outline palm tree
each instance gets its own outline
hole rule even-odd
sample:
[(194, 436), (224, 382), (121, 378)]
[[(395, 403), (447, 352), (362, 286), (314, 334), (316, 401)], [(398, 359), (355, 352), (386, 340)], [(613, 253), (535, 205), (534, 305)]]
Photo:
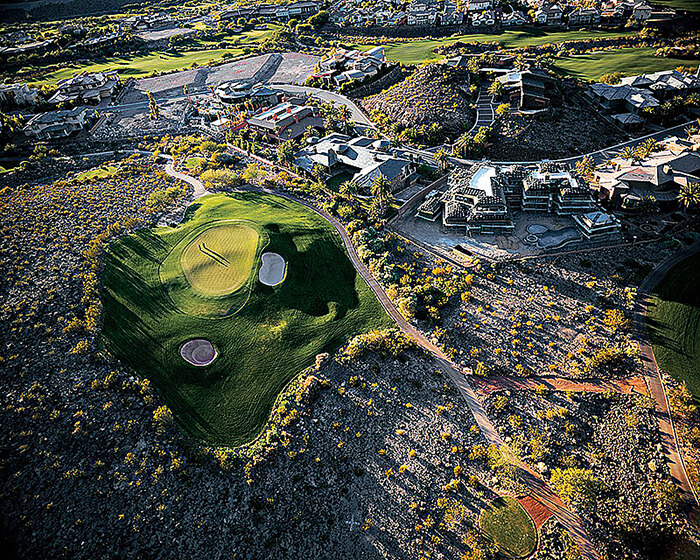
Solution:
[(636, 159), (637, 155), (636, 149), (630, 146), (625, 146), (618, 154), (618, 156), (624, 159)]
[(384, 215), (386, 206), (391, 198), (391, 189), (392, 185), (387, 177), (380, 173), (380, 174), (375, 177), (371, 185), (371, 192), (378, 202), (380, 207), (380, 214)]
[(354, 195), (359, 191), (359, 186), (357, 182), (351, 179), (347, 180), (340, 184), (338, 191), (340, 194), (347, 198), (351, 198)]
[(582, 176), (586, 178), (590, 178), (593, 174), (595, 170), (595, 164), (591, 156), (586, 156), (581, 160), (576, 163), (576, 169)]
[(685, 185), (681, 185), (677, 198), (680, 204), (686, 209), (700, 204), (700, 183), (689, 183)]
[(439, 148), (435, 154), (434, 158), (437, 164), (438, 164), (438, 168), (441, 172), (445, 172), (449, 164), (449, 159), (448, 161), (447, 153), (443, 150), (445, 149)]

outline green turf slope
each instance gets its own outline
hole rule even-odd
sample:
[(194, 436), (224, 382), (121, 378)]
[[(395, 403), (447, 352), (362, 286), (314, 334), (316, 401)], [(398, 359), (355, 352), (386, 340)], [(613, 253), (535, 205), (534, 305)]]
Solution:
[[(333, 350), (355, 333), (391, 326), (391, 320), (352, 265), (335, 230), (327, 221), (303, 206), (269, 194), (256, 193), (214, 194), (200, 199), (189, 208), (185, 222), (178, 227), (140, 231), (112, 243), (106, 255), (104, 275), (104, 336), (106, 348), (117, 358), (151, 380), (159, 388), (181, 425), (194, 435), (216, 445), (235, 446), (252, 440), (263, 428), (277, 395), (300, 370), (312, 364), (317, 353)], [(173, 248), (210, 222), (232, 219), (255, 223), (269, 239), (264, 251), (279, 252), (288, 262), (288, 275), (283, 283), (273, 288), (262, 285), (255, 276), (243, 306), (232, 300), (234, 313), (226, 316), (182, 313), (183, 305), (174, 305), (161, 279), (159, 268)], [(179, 355), (179, 346), (190, 338), (211, 339), (220, 354), (216, 361), (203, 369), (188, 365)], [(180, 259), (167, 259), (168, 266), (177, 267)], [(168, 271), (171, 278), (177, 271)]]
[(679, 380), (686, 381), (689, 389), (697, 399), (700, 395), (700, 255), (695, 255), (683, 261), (672, 268), (657, 286), (648, 307), (648, 320), (649, 332), (655, 357), (660, 368)]
[(480, 514), (479, 525), (482, 531), (498, 546), (501, 553), (508, 558), (519, 558), (526, 557), (533, 553), (537, 544), (537, 532), (533, 521), (531, 517), (517, 500), (511, 497), (500, 497), (492, 501)]

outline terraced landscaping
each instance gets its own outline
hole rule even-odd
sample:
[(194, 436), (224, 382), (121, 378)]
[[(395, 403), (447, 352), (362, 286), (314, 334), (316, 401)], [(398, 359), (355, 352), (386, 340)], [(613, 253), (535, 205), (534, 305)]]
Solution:
[(697, 282), (700, 277), (700, 255), (695, 255), (680, 263), (670, 270), (655, 290), (654, 296), (648, 307), (648, 320), (649, 332), (655, 357), (660, 368), (680, 381), (685, 381), (690, 391), (696, 398), (700, 398), (700, 287)]
[[(104, 344), (113, 355), (153, 382), (160, 390), (181, 425), (192, 434), (212, 444), (232, 447), (250, 441), (260, 432), (280, 391), (299, 371), (313, 363), (317, 354), (337, 348), (351, 335), (375, 328), (384, 328), (392, 324), (364, 281), (356, 272), (332, 226), (315, 213), (297, 204), (269, 194), (239, 193), (228, 195), (218, 194), (201, 198), (189, 209), (186, 221), (178, 227), (139, 231), (112, 244), (107, 254), (104, 275)], [(279, 286), (267, 287), (257, 280), (261, 249), (281, 255), (287, 263), (287, 275)], [(203, 368), (188, 364), (178, 353), (183, 343), (197, 337), (211, 341), (219, 353), (215, 362)], [(204, 231), (206, 249), (219, 257), (209, 257), (199, 251)], [(202, 289), (202, 285), (217, 288), (213, 292)], [(257, 235), (244, 234), (241, 226)]]

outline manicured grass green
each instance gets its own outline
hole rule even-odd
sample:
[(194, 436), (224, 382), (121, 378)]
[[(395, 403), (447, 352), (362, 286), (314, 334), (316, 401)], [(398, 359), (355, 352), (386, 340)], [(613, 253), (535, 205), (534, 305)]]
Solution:
[[(177, 227), (138, 231), (111, 244), (106, 254), (103, 281), (105, 347), (118, 359), (155, 383), (180, 424), (193, 435), (216, 445), (235, 446), (251, 441), (263, 428), (277, 395), (300, 370), (312, 364), (317, 353), (335, 350), (352, 335), (372, 329), (389, 327), (392, 323), (366, 284), (354, 269), (333, 226), (309, 209), (276, 196), (262, 193), (213, 194), (199, 199), (188, 210), (186, 221)], [(235, 219), (254, 224), (269, 240), (264, 250), (279, 253), (288, 263), (286, 281), (274, 288), (261, 285), (256, 276), (244, 298), (230, 300), (232, 314), (221, 316), (215, 311), (227, 298), (209, 298), (215, 313), (200, 313), (199, 302), (207, 299), (191, 290), (189, 297), (192, 307), (181, 313), (185, 292), (178, 287), (187, 281), (176, 269), (179, 259), (169, 259), (166, 285), (161, 282), (161, 266), (177, 245), (210, 222)], [(179, 347), (190, 338), (207, 338), (217, 347), (219, 358), (203, 369), (188, 365), (179, 355)], [(173, 302), (172, 293), (179, 293), (178, 305)]]
[(244, 222), (232, 221), (225, 221), (207, 225), (204, 229), (193, 231), (190, 237), (183, 240), (173, 249), (173, 260), (171, 268), (178, 275), (184, 273), (190, 288), (203, 297), (218, 297), (230, 294), (241, 288), (251, 276), (256, 260), (260, 238), (256, 229)]
[[(528, 46), (533, 46), (572, 40), (578, 40), (592, 38), (605, 38), (622, 36), (635, 34), (631, 32), (600, 32), (581, 30), (562, 32), (548, 32), (544, 30), (531, 30), (525, 31), (519, 30), (517, 31), (507, 31), (495, 34), (468, 34), (458, 35), (437, 39), (422, 39), (405, 42), (389, 43), (384, 45), (388, 59), (401, 62), (405, 64), (421, 64), (428, 61), (442, 58), (443, 57), (431, 51), (437, 47), (450, 44), (457, 41), (470, 42), (485, 42), (498, 41), (510, 48)], [(375, 45), (365, 45), (357, 47), (363, 50), (367, 50)]]
[[(34, 85), (54, 84), (59, 80), (71, 77), (76, 73), (84, 71), (93, 72), (110, 69), (116, 69), (122, 78), (139, 78), (146, 77), (154, 71), (167, 72), (185, 69), (194, 63), (201, 66), (220, 61), (225, 54), (231, 57), (237, 57), (244, 54), (244, 47), (261, 42), (271, 35), (276, 27), (271, 25), (267, 30), (253, 30), (234, 35), (231, 39), (240, 39), (240, 45), (233, 48), (216, 48), (208, 50), (187, 50), (175, 53), (155, 51), (146, 54), (130, 55), (122, 57), (112, 57), (88, 64), (76, 65), (49, 73), (33, 81)], [(211, 46), (219, 43), (201, 40), (196, 44)]]
[(187, 159), (183, 162), (183, 166), (188, 169), (191, 170), (197, 167), (205, 162), (206, 158), (198, 156), (192, 156)]
[(697, 66), (700, 60), (694, 59), (664, 58), (653, 56), (657, 49), (652, 48), (628, 48), (596, 52), (588, 54), (558, 59), (555, 64), (555, 68), (558, 72), (589, 80), (596, 80), (605, 73), (621, 72), (627, 75), (634, 75), (672, 69), (681, 66)]
[(700, 12), (700, 0), (654, 0), (653, 4), (670, 7), (678, 10), (682, 10), (692, 12)]
[(122, 78), (142, 78), (150, 75), (152, 71), (166, 72), (184, 69), (195, 63), (202, 66), (219, 61), (224, 54), (228, 53), (232, 56), (238, 56), (243, 54), (243, 47), (233, 49), (216, 49), (200, 51), (185, 51), (176, 53), (154, 52), (143, 54), (109, 58), (99, 62), (82, 65), (75, 65), (47, 74), (32, 82), (33, 85), (53, 84), (62, 79), (69, 78), (75, 74), (83, 71), (94, 72), (110, 69), (116, 69)]
[(77, 180), (81, 181), (91, 180), (95, 180), (104, 179), (110, 177), (115, 174), (118, 168), (115, 166), (110, 166), (108, 165), (94, 168), (81, 173), (77, 175)]
[(670, 270), (657, 287), (649, 304), (647, 317), (650, 337), (655, 357), (660, 368), (678, 380), (686, 382), (689, 390), (696, 398), (700, 398), (700, 254), (683, 261)]
[(533, 553), (537, 544), (537, 533), (533, 520), (518, 501), (511, 497), (499, 497), (491, 502), (481, 513), (479, 519), (479, 524), (482, 531), (497, 544), (502, 554), (510, 558), (520, 558), (528, 556)]

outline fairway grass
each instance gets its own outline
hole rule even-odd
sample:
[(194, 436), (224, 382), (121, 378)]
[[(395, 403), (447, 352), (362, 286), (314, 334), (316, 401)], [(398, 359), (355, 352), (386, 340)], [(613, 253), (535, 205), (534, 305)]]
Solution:
[(202, 296), (216, 297), (231, 294), (243, 286), (251, 275), (255, 261), (259, 238), (258, 232), (253, 227), (241, 223), (234, 222), (230, 223), (218, 223), (205, 229), (190, 240), (181, 252), (180, 261), (181, 268), (192, 288)]
[[(457, 41), (466, 42), (477, 42), (481, 43), (497, 41), (502, 43), (505, 47), (512, 48), (528, 46), (535, 46), (566, 41), (594, 38), (607, 38), (631, 35), (635, 32), (600, 32), (583, 30), (559, 32), (550, 32), (543, 30), (518, 30), (492, 34), (465, 34), (436, 39), (421, 39), (404, 42), (388, 43), (384, 45), (387, 59), (411, 65), (444, 58), (432, 51), (437, 47), (451, 44)], [(363, 45), (356, 47), (362, 50), (369, 50), (373, 45)]]
[[(246, 193), (208, 195), (197, 200), (187, 211), (186, 219), (179, 227), (142, 230), (113, 242), (106, 253), (103, 277), (104, 324), (103, 335), (105, 347), (112, 355), (154, 383), (184, 430), (214, 445), (234, 447), (253, 440), (263, 428), (278, 394), (302, 369), (313, 364), (316, 354), (335, 350), (354, 334), (393, 325), (370, 289), (352, 265), (334, 228), (323, 218), (303, 206), (272, 194)], [(254, 225), (260, 237), (250, 288), (222, 297), (204, 297), (190, 288), (181, 266), (176, 247), (185, 247), (209, 225), (230, 219)], [(258, 256), (263, 249), (280, 254), (288, 264), (286, 280), (277, 287), (266, 287), (257, 280)], [(218, 358), (206, 368), (190, 365), (181, 358), (178, 350), (186, 341), (198, 338), (209, 340), (217, 348)], [(165, 281), (161, 283), (161, 268), (168, 268)], [(172, 293), (180, 293), (177, 306), (173, 301)]]
[(537, 530), (531, 517), (517, 500), (511, 497), (499, 497), (491, 502), (480, 514), (479, 523), (481, 530), (496, 544), (503, 555), (509, 558), (521, 558), (526, 557), (533, 553), (537, 545)]
[(654, 354), (659, 367), (679, 381), (685, 381), (690, 391), (696, 399), (700, 397), (700, 255), (695, 255), (683, 261), (671, 269), (657, 286), (648, 306), (647, 317), (649, 332)]
[(555, 61), (554, 70), (561, 74), (571, 75), (577, 78), (592, 80), (597, 80), (604, 74), (615, 72), (619, 72), (629, 76), (673, 69), (679, 66), (697, 66), (700, 60), (696, 59), (664, 58), (653, 56), (657, 49), (652, 47), (626, 48), (598, 52), (562, 58)]

